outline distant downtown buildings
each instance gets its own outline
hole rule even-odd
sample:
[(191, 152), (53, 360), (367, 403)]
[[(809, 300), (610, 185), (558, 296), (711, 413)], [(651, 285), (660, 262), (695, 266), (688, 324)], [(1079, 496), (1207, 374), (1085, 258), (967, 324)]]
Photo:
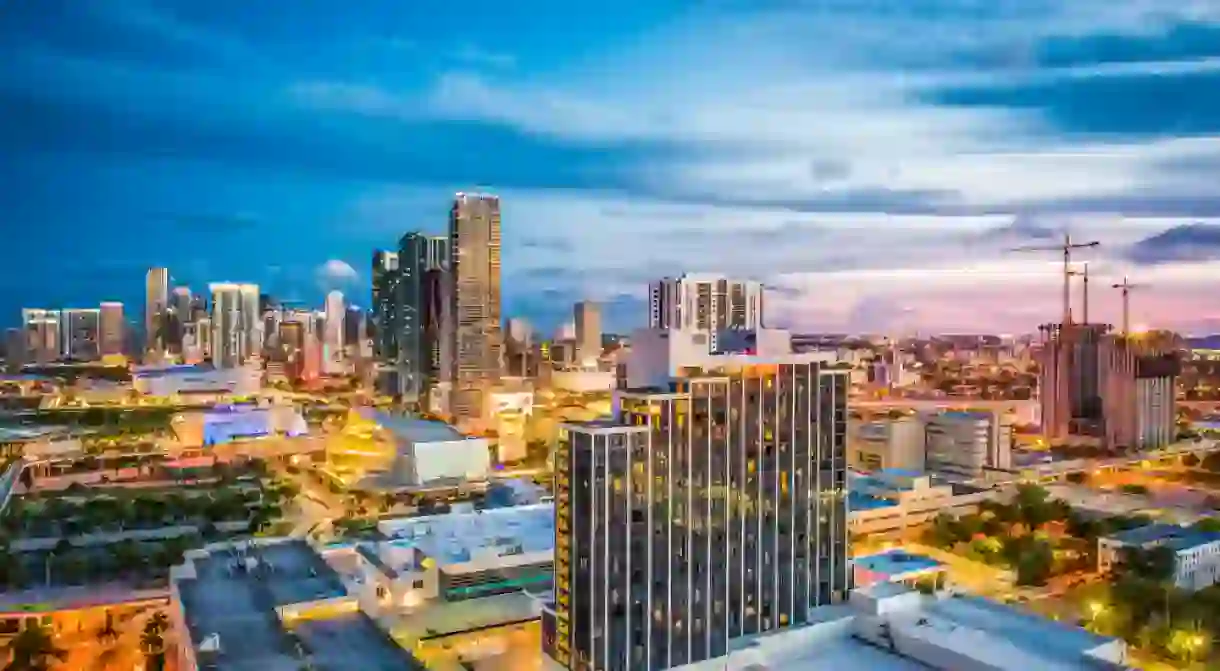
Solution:
[(376, 332), (374, 354), (394, 380), (393, 391), (440, 414), (449, 416), (460, 426), (475, 428), (486, 418), (486, 396), (499, 381), (503, 364), (503, 335), (501, 331), (500, 200), (494, 195), (457, 193), (450, 211), (447, 236), (431, 236), (413, 231), (403, 236), (397, 251), (377, 250), (373, 257), (373, 321)]

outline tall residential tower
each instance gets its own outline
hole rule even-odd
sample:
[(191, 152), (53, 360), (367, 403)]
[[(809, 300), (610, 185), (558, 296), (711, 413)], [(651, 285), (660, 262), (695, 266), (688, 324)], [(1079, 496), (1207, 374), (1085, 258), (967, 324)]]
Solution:
[(145, 307), (144, 314), (145, 344), (144, 351), (163, 352), (166, 346), (167, 334), (167, 314), (169, 307), (170, 292), (168, 268), (150, 268), (146, 275)]
[(816, 607), (845, 600), (849, 584), (845, 428), (849, 370), (816, 354), (774, 356), (727, 355), (706, 357), (705, 366), (689, 367), (665, 389), (654, 388), (617, 392), (617, 421), (568, 424), (555, 456), (556, 535), (554, 601), (542, 610), (543, 647), (550, 658), (567, 669), (665, 669), (723, 656), (733, 639), (809, 622)]
[(453, 320), (450, 353), (453, 377), (449, 409), (456, 423), (478, 422), (483, 419), (487, 394), (499, 380), (502, 366), (501, 293), (501, 214), (498, 196), (458, 193), (451, 210), (449, 224), (449, 237), (451, 253), (449, 312)]

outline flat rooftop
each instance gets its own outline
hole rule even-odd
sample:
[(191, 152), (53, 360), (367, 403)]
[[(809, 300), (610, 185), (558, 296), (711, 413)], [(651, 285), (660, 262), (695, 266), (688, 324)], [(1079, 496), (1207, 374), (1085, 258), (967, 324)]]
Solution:
[[(810, 624), (783, 631), (750, 637), (733, 644), (731, 666), (724, 657), (678, 668), (684, 671), (721, 671), (728, 668), (756, 671), (840, 671), (844, 669), (866, 669), (870, 671), (925, 671), (930, 668), (953, 669), (935, 660), (949, 661), (948, 651), (965, 656), (991, 669), (1038, 669), (1042, 671), (1074, 671), (1088, 667), (1086, 654), (1116, 641), (975, 597), (920, 597), (917, 607), (883, 614), (900, 643), (895, 651), (865, 642), (854, 635), (858, 624), (851, 619), (866, 616), (865, 629), (873, 629), (876, 621), (847, 604), (817, 608), (817, 619)], [(909, 590), (890, 583), (867, 589), (872, 596), (883, 598), (898, 597)], [(915, 660), (915, 654), (927, 660), (931, 667)]]
[[(960, 596), (939, 600), (926, 598), (924, 612), (930, 614), (933, 621), (948, 624), (960, 631), (984, 633), (987, 640), (1007, 644), (1029, 657), (1033, 662), (1023, 668), (1047, 668), (1052, 663), (1057, 668), (1080, 668), (1086, 653), (1115, 640), (1093, 634), (1082, 628), (1058, 622), (981, 598)], [(978, 636), (972, 636), (976, 641), (974, 648), (990, 649), (1000, 654), (1005, 652), (1001, 646), (977, 646)]]
[(818, 631), (819, 625), (853, 617), (853, 610), (845, 605), (819, 607), (816, 621), (808, 625), (778, 632), (751, 636), (732, 642), (731, 652), (734, 663), (730, 667), (722, 657), (679, 667), (674, 671), (723, 671), (727, 668), (740, 669), (747, 671), (839, 671), (850, 670), (885, 671), (928, 671), (928, 667), (860, 640), (843, 631), (828, 634)]
[(882, 575), (890, 579), (901, 578), (906, 575), (914, 574), (943, 567), (942, 563), (932, 558), (898, 549), (894, 549), (882, 553), (855, 558), (851, 560), (854, 566), (859, 567), (873, 573)]
[(343, 596), (347, 593), (337, 574), (304, 542), (292, 541), (250, 549), (247, 556), (259, 558), (268, 570), (251, 573), (233, 568), (239, 560), (229, 552), (214, 553), (205, 558), (195, 560), (196, 579), (179, 581), (178, 586), (192, 642), (197, 648), (209, 637), (219, 636), (219, 652), (199, 652), (200, 667), (219, 671), (299, 671), (301, 664), (292, 641), (282, 627), (274, 609), (280, 606)]
[(309, 651), (313, 669), (320, 671), (347, 671), (354, 668), (363, 671), (401, 671), (421, 668), (410, 655), (375, 625), (362, 611), (324, 619), (302, 620), (293, 627), (293, 631)]
[(1110, 535), (1107, 539), (1133, 546), (1142, 546), (1153, 543), (1179, 551), (1212, 543), (1220, 540), (1220, 532), (1207, 532), (1172, 524), (1158, 523)]
[(415, 417), (393, 415), (388, 413), (367, 408), (361, 408), (357, 411), (363, 419), (374, 422), (382, 428), (393, 433), (397, 437), (414, 442), (444, 442), (462, 440), (468, 438), (452, 426), (443, 422), (423, 419)]
[(388, 542), (394, 546), (413, 548), (434, 559), (440, 564), (467, 563), (481, 548), (505, 548), (519, 545), (523, 554), (554, 551), (554, 507), (550, 502), (530, 505), (382, 521), (378, 526), (382, 533), (393, 540)]

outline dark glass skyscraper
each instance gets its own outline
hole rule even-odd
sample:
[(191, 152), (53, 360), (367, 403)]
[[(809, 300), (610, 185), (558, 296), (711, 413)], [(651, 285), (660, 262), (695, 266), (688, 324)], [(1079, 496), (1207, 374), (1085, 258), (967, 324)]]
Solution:
[(398, 353), (397, 338), (397, 308), (400, 277), (399, 255), (394, 251), (376, 250), (373, 255), (371, 276), (372, 284), (372, 307), (371, 314), (375, 336), (374, 345), (374, 355), (377, 360), (384, 362), (393, 362), (397, 360)]
[(555, 602), (543, 614), (543, 643), (547, 654), (566, 668), (585, 670), (659, 670), (722, 656), (733, 638), (808, 622), (813, 608), (845, 599), (848, 588), (845, 423), (848, 371), (836, 365), (798, 356), (772, 363), (739, 365), (732, 370), (691, 371), (669, 389), (618, 392), (618, 421), (568, 425), (556, 455), (556, 553)]
[(440, 341), (441, 332), (443, 279), (449, 265), (449, 239), (443, 236), (429, 236), (416, 231), (402, 236), (398, 257), (400, 270), (397, 316), (398, 365), (407, 397), (417, 398), (430, 388), (439, 375)]

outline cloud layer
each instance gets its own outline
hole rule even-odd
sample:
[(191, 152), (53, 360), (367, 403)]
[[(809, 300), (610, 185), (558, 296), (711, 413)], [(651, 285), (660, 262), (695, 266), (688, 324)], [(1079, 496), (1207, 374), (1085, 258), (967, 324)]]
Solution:
[[(1104, 242), (1091, 259), (1098, 274), (1128, 275), (1151, 286), (1133, 305), (1136, 319), (1194, 331), (1220, 323), (1210, 308), (1220, 210), (1213, 179), (1220, 164), (1220, 1), (993, 0), (713, 2), (683, 13), (657, 2), (571, 15), (554, 1), (536, 0), (512, 13), (477, 6), (423, 11), (385, 0), (372, 0), (358, 14), (317, 2), (287, 24), (241, 3), (125, 3), (119, 8), (64, 2), (45, 12), (17, 6), (0, 18), (0, 37), (14, 48), (0, 67), (0, 100), (13, 118), (0, 132), (0, 189), (24, 254), (0, 285), (1, 308), (139, 296), (139, 267), (162, 263), (179, 268), (196, 284), (209, 272), (248, 278), (284, 295), (317, 295), (319, 279), (359, 282), (374, 247), (391, 246), (409, 229), (441, 230), (451, 192), (472, 187), (498, 191), (504, 202), (504, 265), (507, 308), (548, 326), (567, 320), (567, 303), (584, 297), (607, 301), (616, 328), (642, 322), (641, 296), (649, 278), (684, 271), (716, 271), (757, 278), (772, 286), (771, 322), (812, 330), (875, 329), (1025, 331), (1057, 315), (1056, 255), (1008, 253), (1011, 247), (1052, 244), (1063, 232)], [(1102, 319), (1118, 310), (1115, 298), (1102, 292), (1091, 301)]]

